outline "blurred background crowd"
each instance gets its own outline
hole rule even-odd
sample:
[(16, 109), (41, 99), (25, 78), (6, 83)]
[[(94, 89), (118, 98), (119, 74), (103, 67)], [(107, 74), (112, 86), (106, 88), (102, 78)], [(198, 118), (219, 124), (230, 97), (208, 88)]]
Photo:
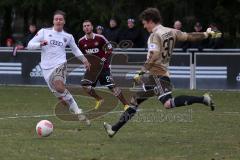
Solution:
[(227, 2), (223, 0), (214, 0), (210, 1), (202, 0), (150, 0), (147, 2), (139, 2), (135, 0), (130, 1), (124, 0), (119, 1), (115, 0), (94, 1), (94, 0), (83, 1), (71, 0), (66, 1), (62, 0), (51, 0), (53, 1), (41, 0), (37, 1), (31, 0), (14, 0), (10, 1), (6, 0), (2, 0), (0, 4), (0, 46), (21, 46), (22, 48), (26, 47), (28, 42), (36, 33), (41, 27), (51, 27), (52, 23), (52, 14), (55, 10), (60, 9), (64, 10), (67, 14), (67, 21), (65, 30), (74, 35), (76, 41), (83, 35), (82, 28), (82, 22), (87, 19), (91, 20), (94, 24), (95, 32), (99, 34), (103, 34), (109, 41), (118, 44), (124, 41), (128, 41), (132, 43), (132, 48), (145, 48), (147, 39), (149, 35), (143, 28), (141, 23), (138, 19), (138, 14), (144, 9), (151, 6), (159, 8), (164, 20), (163, 25), (177, 29), (186, 32), (204, 32), (209, 26), (217, 33), (213, 39), (209, 39), (199, 42), (192, 43), (186, 42), (178, 42), (175, 47), (185, 50), (188, 48), (196, 48), (200, 50), (204, 48), (236, 48), (240, 47), (239, 38), (240, 40), (240, 11), (239, 13), (240, 4), (240, 0), (234, 0)]

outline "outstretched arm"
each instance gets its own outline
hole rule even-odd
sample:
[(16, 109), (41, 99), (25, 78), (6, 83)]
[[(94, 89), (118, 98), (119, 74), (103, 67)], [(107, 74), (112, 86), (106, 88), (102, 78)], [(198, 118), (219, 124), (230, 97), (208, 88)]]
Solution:
[(215, 32), (210, 29), (212, 28), (208, 28), (206, 32), (196, 32), (188, 33), (177, 30), (175, 30), (177, 41), (200, 41), (208, 38), (212, 36)]
[(187, 35), (187, 41), (192, 41), (192, 42), (196, 41), (200, 41), (208, 38), (210, 36), (205, 32), (194, 32), (190, 33), (187, 33), (188, 37)]

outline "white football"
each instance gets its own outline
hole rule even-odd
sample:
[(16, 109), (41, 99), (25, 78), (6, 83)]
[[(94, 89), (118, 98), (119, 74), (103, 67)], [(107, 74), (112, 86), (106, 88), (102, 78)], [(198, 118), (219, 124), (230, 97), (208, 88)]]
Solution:
[(51, 134), (53, 131), (53, 125), (50, 121), (46, 120), (41, 120), (41, 121), (37, 123), (36, 127), (36, 131), (39, 137), (46, 137), (50, 135), (51, 135)]

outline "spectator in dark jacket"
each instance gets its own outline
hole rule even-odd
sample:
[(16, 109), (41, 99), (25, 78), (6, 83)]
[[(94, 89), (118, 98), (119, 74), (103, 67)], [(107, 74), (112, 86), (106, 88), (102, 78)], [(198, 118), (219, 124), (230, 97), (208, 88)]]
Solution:
[(28, 29), (30, 30), (28, 32), (24, 39), (23, 44), (24, 47), (27, 47), (29, 41), (35, 36), (37, 32), (37, 28), (35, 24), (30, 24)]
[(174, 29), (176, 29), (182, 31), (182, 22), (180, 20), (176, 20), (174, 23), (174, 27), (173, 25)]
[[(175, 44), (175, 48), (182, 48), (184, 52), (185, 50), (186, 52), (187, 47), (188, 49), (189, 44), (190, 43), (186, 42), (177, 41)], [(178, 30), (183, 31), (182, 26), (182, 22), (180, 20), (176, 20), (174, 23), (173, 28)]]
[(208, 47), (211, 48), (215, 49), (222, 48), (223, 48), (223, 44), (224, 44), (223, 40), (223, 36), (222, 32), (218, 29), (218, 27), (215, 23), (211, 23), (209, 26), (209, 28), (212, 28), (210, 29), (216, 33), (209, 39)]
[[(190, 42), (190, 46), (188, 47), (192, 48), (196, 48), (200, 51), (202, 51), (202, 50), (206, 45), (207, 41), (205, 40), (200, 41)], [(200, 22), (196, 22), (194, 26), (194, 32), (203, 32), (203, 28)]]
[(122, 34), (121, 41), (123, 40), (127, 41), (126, 40), (130, 42), (131, 44), (132, 42), (131, 46), (134, 48), (138, 48), (142, 46), (140, 46), (141, 42), (139, 41), (142, 41), (142, 37), (141, 36), (140, 31), (139, 29), (135, 27), (135, 20), (131, 18), (130, 17), (127, 21), (127, 29), (124, 30)]
[(102, 35), (103, 33), (104, 28), (100, 25), (99, 24), (96, 28), (96, 33)]
[(116, 19), (112, 18), (111, 18), (109, 22), (109, 27), (110, 28), (106, 29), (105, 34), (104, 34), (107, 39), (108, 40), (110, 41), (118, 44), (120, 40), (120, 28), (118, 26)]
[(30, 24), (28, 30), (28, 32), (25, 36), (22, 42), (22, 45), (18, 45), (16, 46), (18, 50), (19, 50), (23, 49), (27, 47), (29, 41), (35, 36), (37, 32), (37, 28), (35, 24)]

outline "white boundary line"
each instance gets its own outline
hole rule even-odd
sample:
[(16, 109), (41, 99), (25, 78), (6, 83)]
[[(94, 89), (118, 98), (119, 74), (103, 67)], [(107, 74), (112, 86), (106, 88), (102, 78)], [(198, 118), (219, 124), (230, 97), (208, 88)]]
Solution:
[[(220, 92), (218, 91), (229, 92), (240, 92), (240, 90), (238, 89), (203, 89), (191, 90), (187, 88), (186, 89), (176, 88), (175, 87), (174, 91), (180, 91), (178, 90), (189, 91), (215, 91)], [(45, 84), (46, 85), (33, 85), (17, 84), (0, 84), (0, 87), (19, 87), (34, 88), (47, 88), (49, 87)], [(97, 86), (96, 89), (108, 89), (107, 87), (103, 86)], [(77, 87), (81, 87), (81, 85), (77, 85), (67, 84), (66, 85), (71, 87), (72, 86)], [(130, 89), (133, 87), (121, 87), (121, 89)]]
[[(19, 117), (17, 113), (16, 116), (0, 117), (0, 120), (13, 119), (33, 118), (37, 118), (50, 117), (57, 117), (57, 115), (55, 114), (37, 115), (20, 115)], [(108, 114), (110, 114), (121, 113), (125, 111), (113, 111), (109, 112), (96, 112), (91, 114), (104, 113), (105, 113), (104, 117), (105, 116)], [(71, 113), (67, 114), (59, 114), (62, 115), (71, 115)], [(157, 110), (149, 110), (147, 111), (151, 111), (155, 112)], [(141, 111), (143, 111), (143, 109), (139, 109), (138, 112)], [(86, 114), (90, 114), (92, 113), (88, 113)]]
[[(58, 116), (54, 114), (38, 115), (22, 115), (18, 116), (16, 113), (16, 116), (0, 117), (0, 120), (15, 119), (33, 118), (39, 118), (52, 117), (56, 117)], [(235, 115), (240, 116), (240, 112), (215, 112), (217, 113), (212, 115), (223, 116), (230, 116)], [(137, 113), (138, 112), (152, 112), (156, 113), (159, 112), (164, 112), (164, 108), (163, 110), (159, 109), (138, 109)], [(91, 114), (101, 113), (105, 113), (104, 116), (109, 115), (107, 114), (112, 114), (121, 113), (125, 111), (112, 111), (110, 112), (96, 112)], [(63, 115), (71, 115), (70, 113), (68, 114), (60, 114)], [(215, 113), (210, 111), (209, 111), (209, 113)], [(169, 112), (169, 114), (173, 114), (171, 113)], [(194, 113), (194, 111), (191, 112)], [(195, 113), (197, 113), (196, 111)], [(88, 112), (87, 114), (89, 114)]]

